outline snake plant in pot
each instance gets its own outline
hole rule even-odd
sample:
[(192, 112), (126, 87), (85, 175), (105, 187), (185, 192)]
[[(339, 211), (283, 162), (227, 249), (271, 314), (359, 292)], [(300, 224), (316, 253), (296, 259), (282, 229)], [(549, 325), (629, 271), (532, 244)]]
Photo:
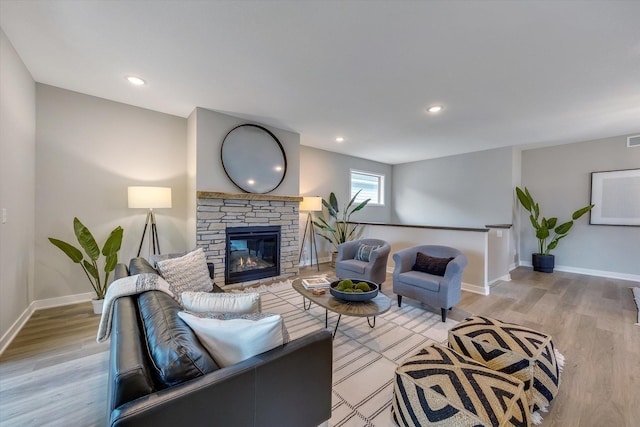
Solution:
[(532, 263), (534, 271), (546, 272), (549, 273), (553, 272), (555, 261), (554, 255), (550, 254), (550, 251), (556, 248), (560, 240), (567, 236), (575, 221), (591, 210), (595, 205), (592, 204), (579, 209), (573, 212), (571, 220), (558, 225), (558, 218), (554, 217), (548, 218), (544, 217), (540, 217), (540, 209), (539, 204), (535, 201), (526, 187), (523, 189), (516, 187), (517, 198), (524, 209), (530, 213), (529, 217), (531, 224), (535, 231), (538, 242), (538, 252), (532, 255)]
[[(121, 246), (123, 235), (123, 229), (119, 226), (112, 230), (101, 250), (93, 236), (87, 227), (83, 225), (77, 217), (73, 221), (75, 237), (89, 259), (85, 259), (81, 250), (69, 243), (50, 237), (49, 241), (61, 250), (74, 262), (81, 266), (96, 294), (96, 300), (100, 301), (104, 300), (109, 282), (109, 275), (114, 270), (118, 260), (117, 254)], [(98, 263), (101, 253), (105, 258), (103, 270), (105, 278), (101, 279)], [(94, 311), (97, 311), (96, 306), (94, 303)]]
[(318, 215), (318, 220), (312, 223), (327, 234), (318, 234), (333, 245), (335, 249), (332, 253), (332, 266), (335, 266), (335, 256), (337, 253), (337, 247), (341, 244), (351, 240), (357, 236), (357, 231), (360, 225), (349, 222), (352, 214), (362, 209), (369, 203), (370, 199), (367, 199), (352, 208), (361, 190), (359, 190), (349, 202), (341, 212), (339, 206), (336, 196), (332, 191), (330, 194), (329, 201), (322, 199), (322, 203), (327, 209), (329, 215), (333, 220), (333, 225), (329, 224), (322, 214)]

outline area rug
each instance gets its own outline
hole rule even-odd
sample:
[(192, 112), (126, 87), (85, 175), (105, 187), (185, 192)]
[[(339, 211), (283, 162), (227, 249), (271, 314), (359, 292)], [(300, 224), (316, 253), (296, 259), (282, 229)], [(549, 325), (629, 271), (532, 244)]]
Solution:
[[(343, 316), (334, 340), (333, 355), (332, 415), (328, 425), (333, 427), (346, 426), (395, 426), (391, 417), (391, 404), (395, 369), (401, 362), (432, 342), (446, 343), (448, 330), (459, 322), (449, 319), (442, 324), (440, 314), (431, 312), (422, 307), (406, 302), (400, 309), (393, 299), (391, 309), (376, 319), (375, 328), (369, 328), (366, 318)], [(290, 281), (248, 290), (261, 293), (262, 311), (282, 314), (291, 338), (295, 339), (325, 326), (325, 309), (313, 304), (309, 311), (303, 310), (303, 297), (293, 289)], [(329, 313), (329, 327), (334, 328), (338, 314)]]

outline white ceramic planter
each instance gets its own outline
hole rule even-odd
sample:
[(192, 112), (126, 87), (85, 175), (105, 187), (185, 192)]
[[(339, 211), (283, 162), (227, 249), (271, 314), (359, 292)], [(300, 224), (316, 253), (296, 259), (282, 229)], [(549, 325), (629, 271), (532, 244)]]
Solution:
[(92, 299), (91, 301), (93, 306), (93, 310), (95, 314), (101, 314), (103, 309), (103, 307), (104, 299)]

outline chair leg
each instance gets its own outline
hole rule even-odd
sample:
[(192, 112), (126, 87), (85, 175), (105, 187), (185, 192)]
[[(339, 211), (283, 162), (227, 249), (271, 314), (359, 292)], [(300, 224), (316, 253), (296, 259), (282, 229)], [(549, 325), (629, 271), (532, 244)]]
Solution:
[(399, 307), (401, 307), (402, 296), (401, 295), (397, 295), (398, 308)]
[(449, 311), (445, 308), (441, 308), (442, 323), (443, 322), (445, 322), (447, 317), (447, 312)]

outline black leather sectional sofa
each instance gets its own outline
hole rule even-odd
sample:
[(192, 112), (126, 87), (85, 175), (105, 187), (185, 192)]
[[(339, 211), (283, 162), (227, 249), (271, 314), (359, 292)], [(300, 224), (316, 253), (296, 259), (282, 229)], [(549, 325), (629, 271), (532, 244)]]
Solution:
[[(219, 368), (192, 331), (177, 315), (181, 307), (168, 295), (159, 291), (150, 291), (138, 295), (120, 298), (115, 302), (110, 347), (110, 363), (108, 407), (109, 426), (217, 426), (234, 427), (257, 426), (317, 426), (331, 417), (332, 342), (330, 330), (322, 329), (290, 342), (282, 346), (225, 368)], [(115, 278), (142, 273), (158, 273), (144, 258), (134, 258), (129, 265), (118, 264)]]

